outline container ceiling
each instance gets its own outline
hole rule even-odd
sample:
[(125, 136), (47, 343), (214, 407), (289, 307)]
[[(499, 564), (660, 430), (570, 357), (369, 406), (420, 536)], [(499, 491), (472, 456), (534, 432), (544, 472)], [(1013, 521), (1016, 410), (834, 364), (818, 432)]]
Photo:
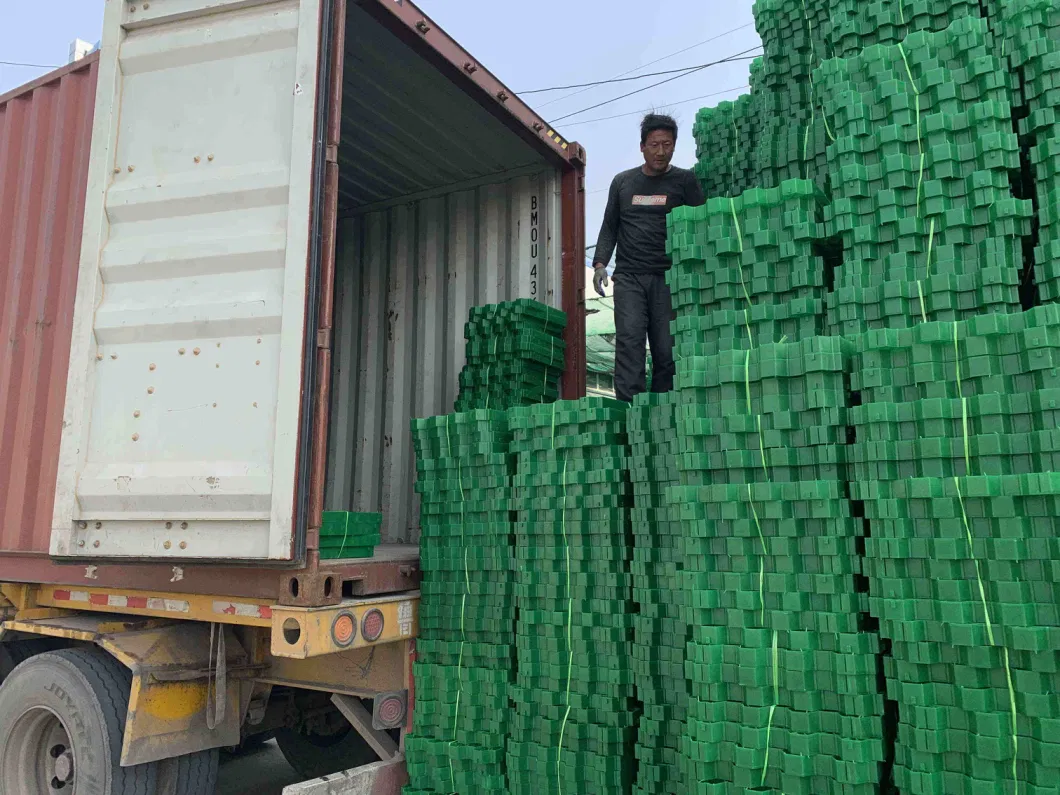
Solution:
[(543, 157), (448, 79), (352, 2), (347, 7), (347, 19), (339, 189), (339, 212), (345, 215), (361, 207), (423, 193), (533, 165), (546, 165)]

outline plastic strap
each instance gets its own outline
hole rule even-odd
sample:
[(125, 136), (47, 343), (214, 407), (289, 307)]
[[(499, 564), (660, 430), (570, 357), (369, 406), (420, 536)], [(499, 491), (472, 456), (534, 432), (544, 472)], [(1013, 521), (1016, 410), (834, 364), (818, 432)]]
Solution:
[[(735, 199), (730, 196), (730, 207), (736, 231), (740, 254), (744, 254), (744, 247), (742, 237), (742, 233), (735, 206)], [(751, 305), (751, 298), (746, 285), (743, 275), (742, 262), (738, 266), (738, 273), (740, 280), (741, 288), (745, 299), (749, 306)]]
[(760, 453), (762, 460), (763, 469), (767, 480), (771, 479), (769, 474), (764, 445), (764, 440), (762, 430), (761, 415), (756, 415), (756, 421), (759, 440)]
[(749, 349), (745, 356), (745, 387), (747, 410), (749, 416), (752, 412), (752, 408), (750, 384), (749, 371), (751, 352)]
[[(803, 0), (802, 6), (805, 20), (807, 25), (808, 39), (810, 41), (811, 53), (810, 89), (811, 91), (811, 114), (810, 127), (816, 122), (816, 85), (812, 74), (817, 62), (816, 50), (813, 41), (813, 26), (812, 21), (808, 18), (805, 0)], [(828, 124), (822, 101), (821, 107), (822, 119), (827, 134), (832, 143), (836, 140)], [(804, 143), (804, 149), (803, 160), (807, 160), (808, 131), (807, 134), (807, 139)]]
[(912, 74), (911, 69), (904, 47), (903, 43), (899, 42), (898, 45), (899, 50), (904, 62), (908, 77), (913, 88), (914, 93), (918, 95), (920, 93)]
[(771, 740), (771, 733), (775, 712), (779, 704), (779, 670), (778, 633), (774, 629), (772, 645), (772, 667), (774, 702), (769, 711), (767, 724), (765, 756), (763, 764), (760, 786), (764, 786), (768, 771)]
[(759, 562), (759, 593), (763, 626), (765, 621), (764, 586), (764, 569), (765, 559), (768, 553), (759, 518), (753, 500), (753, 484), (748, 483), (748, 501), (757, 530), (762, 552), (762, 556)]
[[(933, 217), (930, 222), (928, 246), (926, 257), (926, 275), (930, 277), (931, 256), (933, 252), (933, 248), (935, 225), (935, 220)], [(927, 322), (925, 301), (922, 286), (922, 280), (917, 279), (917, 288), (922, 321)]]
[(1008, 648), (1003, 646), (1003, 653), (1009, 696), (1009, 701), (1011, 716), (1011, 730), (1013, 751), (1012, 764), (1012, 773), (1015, 791), (1015, 795), (1019, 795), (1020, 789), (1018, 775), (1018, 728), (1017, 723), (1018, 717)]
[[(754, 348), (749, 312), (753, 305), (751, 297), (744, 279), (743, 272), (742, 261), (737, 265), (741, 288), (747, 305), (744, 311), (744, 318), (750, 347)], [(742, 237), (742, 232), (738, 218), (735, 205), (735, 199), (730, 196), (730, 207), (736, 231), (740, 254), (744, 253), (744, 247)]]
[(921, 127), (920, 96), (918, 92), (915, 98), (917, 139), (919, 154), (919, 173), (917, 185), (916, 202), (916, 207), (917, 215), (919, 216), (925, 165), (926, 159), (926, 154), (922, 146)]
[(549, 370), (553, 367), (554, 357), (554, 346), (555, 338), (550, 336), (550, 358), (548, 368), (545, 368), (543, 376), (543, 380), (541, 398), (540, 402), (544, 403), (547, 389)]
[(970, 446), (967, 398), (963, 394), (963, 390), (959, 344), (958, 336), (959, 326), (958, 322), (953, 323), (953, 337), (955, 354), (957, 393), (961, 400), (963, 448), (966, 470), (966, 476), (971, 475), (970, 458)]
[(918, 150), (920, 154), (920, 161), (916, 200), (917, 215), (919, 216), (921, 194), (925, 162), (925, 155), (922, 142), (921, 133), (920, 106), (920, 93), (912, 73), (911, 68), (903, 43), (899, 43), (898, 48), (903, 60), (910, 83), (915, 96), (915, 100), (917, 139)]
[(735, 121), (735, 114), (732, 118), (732, 124), (734, 132), (734, 145), (731, 151), (730, 160), (730, 174), (731, 182), (735, 185), (735, 159), (739, 152), (739, 131)]
[[(735, 201), (734, 197), (730, 197), (730, 207), (736, 230), (739, 247), (739, 251), (742, 255), (744, 248), (742, 238), (742, 233), (735, 207)], [(742, 272), (742, 267), (741, 270), (741, 285), (743, 285)], [(745, 287), (744, 292), (746, 298), (747, 294)]]
[[(455, 704), (452, 734), (453, 738), (447, 745), (448, 757), (452, 787), (456, 792), (455, 775), (452, 753), (452, 747), (456, 742), (462, 695), (462, 669), (466, 638), (465, 623), (467, 598), (470, 593), (470, 586), (468, 556), (468, 550), (466, 542), (466, 499), (464, 493), (462, 481), (462, 468), (458, 461), (457, 465), (458, 485), (461, 502), (461, 543), (463, 547), (463, 554), (465, 570), (465, 590), (461, 600), (460, 628), (461, 638), (457, 670), (457, 694)], [(447, 415), (447, 440), (449, 419), (453, 415)]]
[(959, 345), (959, 322), (955, 321), (953, 324), (953, 338), (955, 354), (955, 371), (958, 396), (963, 398), (963, 389), (961, 369)]
[(565, 730), (571, 710), (570, 697), (573, 663), (572, 623), (573, 617), (573, 599), (571, 583), (571, 573), (570, 550), (566, 529), (566, 506), (567, 502), (566, 481), (567, 459), (565, 455), (562, 472), (562, 488), (563, 492), (561, 522), (561, 528), (566, 558), (566, 580), (568, 599), (567, 626), (568, 667), (565, 698), (566, 708), (558, 739), (557, 758), (557, 792), (562, 795), (563, 789), (561, 770), (561, 763)]
[(931, 218), (929, 226), (929, 233), (928, 248), (926, 256), (926, 270), (929, 277), (931, 273), (931, 258), (933, 253), (933, 249), (935, 229), (935, 218)]
[(824, 124), (826, 132), (831, 142), (835, 143), (836, 138), (829, 126), (827, 119), (827, 116), (824, 111), (824, 107), (822, 102), (822, 120)]
[(340, 547), (339, 556), (338, 554), (339, 559), (342, 559), (348, 535), (350, 512), (346, 512), (345, 517), (343, 541)]
[(490, 362), (487, 366), (485, 371), (486, 409), (489, 410), (491, 397), (490, 388), (489, 375), (493, 360), (496, 360), (497, 356), (497, 350), (498, 336), (494, 334), (493, 341), (493, 349)]
[(958, 477), (953, 477), (960, 505), (967, 540), (969, 547), (969, 554), (975, 567), (979, 593), (984, 612), (984, 617), (989, 644), (992, 646), (996, 645), (987, 600), (985, 594), (985, 589), (981, 573), (980, 563), (974, 553), (973, 540)]

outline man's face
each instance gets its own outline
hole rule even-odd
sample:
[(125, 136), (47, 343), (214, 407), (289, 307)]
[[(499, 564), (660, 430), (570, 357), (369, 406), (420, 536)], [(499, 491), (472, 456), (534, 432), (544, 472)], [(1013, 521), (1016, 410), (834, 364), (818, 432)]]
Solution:
[(647, 167), (650, 171), (660, 174), (667, 170), (673, 157), (675, 146), (675, 141), (671, 132), (663, 130), (655, 130), (648, 135), (641, 149)]

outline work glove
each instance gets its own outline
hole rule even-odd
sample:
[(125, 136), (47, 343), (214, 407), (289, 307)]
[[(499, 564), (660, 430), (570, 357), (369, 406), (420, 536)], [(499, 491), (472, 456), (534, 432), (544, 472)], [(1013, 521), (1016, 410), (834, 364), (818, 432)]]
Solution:
[(595, 265), (594, 269), (593, 284), (596, 291), (602, 297), (606, 295), (605, 288), (609, 286), (610, 282), (605, 265)]

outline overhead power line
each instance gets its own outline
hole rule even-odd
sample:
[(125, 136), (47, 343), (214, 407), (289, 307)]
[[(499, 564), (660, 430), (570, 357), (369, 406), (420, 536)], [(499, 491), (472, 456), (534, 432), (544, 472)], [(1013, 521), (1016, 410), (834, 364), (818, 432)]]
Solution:
[(701, 69), (712, 64), (698, 64), (677, 69), (640, 74), (630, 77), (621, 77), (587, 83), (553, 87), (517, 92), (521, 96), (555, 91), (597, 86), (618, 83), (635, 81), (648, 78), (669, 75)]
[(0, 66), (7, 66), (31, 68), (50, 69), (59, 68), (54, 65), (50, 65), (29, 63), (9, 61), (0, 60)]
[(560, 122), (581, 114), (613, 103), (629, 97), (702, 71), (713, 66), (744, 60), (750, 60), (756, 57), (761, 53), (747, 54), (760, 47), (756, 46), (716, 61), (705, 64), (690, 71), (679, 74), (613, 98), (565, 115), (549, 122), (550, 125), (554, 127)]
[[(748, 84), (704, 95), (674, 102), (660, 103), (662, 107), (667, 107), (676, 106), (707, 99), (736, 91), (740, 91), (751, 88)], [(645, 111), (639, 110), (626, 113), (618, 114), (606, 117), (601, 117), (585, 120), (573, 121), (566, 125), (565, 128), (580, 125), (613, 120), (616, 119), (642, 115)]]
[[(629, 70), (613, 75), (613, 78), (618, 78), (633, 74), (643, 69), (674, 57), (747, 28), (752, 27), (754, 23), (750, 22), (715, 35), (682, 49), (668, 54)], [(592, 88), (584, 88), (567, 95), (555, 98), (537, 106), (539, 109), (586, 92)]]

